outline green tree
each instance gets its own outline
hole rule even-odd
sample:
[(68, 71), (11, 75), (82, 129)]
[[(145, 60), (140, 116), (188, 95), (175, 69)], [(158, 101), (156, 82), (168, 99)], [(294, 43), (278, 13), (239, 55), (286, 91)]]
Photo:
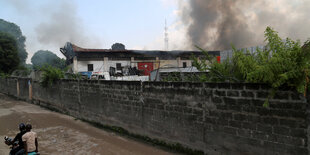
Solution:
[(57, 55), (50, 51), (46, 50), (40, 50), (36, 52), (31, 59), (31, 61), (33, 65), (34, 68), (37, 69), (43, 67), (45, 65), (50, 65), (50, 66), (58, 68), (63, 69), (66, 67), (65, 62), (65, 60), (58, 57)]
[(25, 45), (26, 37), (22, 35), (22, 31), (21, 31), (20, 27), (13, 23), (11, 23), (2, 19), (0, 19), (0, 32), (3, 32), (8, 33), (14, 37), (16, 41), (17, 45), (18, 53), (19, 59), (20, 57), (20, 62), (24, 65), (27, 58), (28, 54), (25, 49)]
[(307, 91), (309, 82), (310, 56), (310, 42), (306, 41), (302, 47), (300, 41), (294, 41), (288, 38), (284, 41), (278, 35), (278, 33), (268, 26), (265, 33), (267, 43), (266, 47), (262, 50), (257, 50), (255, 54), (250, 55), (246, 55), (239, 51), (234, 54), (239, 58), (236, 61), (246, 81), (251, 82), (258, 82), (267, 83), (275, 89), (285, 84), (296, 88), (296, 90), (305, 95)]
[(18, 68), (20, 61), (18, 57), (18, 54), (16, 40), (9, 34), (0, 32), (0, 72), (2, 72), (6, 74), (9, 74), (14, 70)]

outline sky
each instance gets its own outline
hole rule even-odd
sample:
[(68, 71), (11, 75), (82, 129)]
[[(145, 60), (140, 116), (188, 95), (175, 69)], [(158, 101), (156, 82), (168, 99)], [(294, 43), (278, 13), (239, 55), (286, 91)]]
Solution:
[(49, 50), (61, 57), (64, 57), (59, 50), (67, 42), (71, 42), (81, 47), (88, 48), (99, 48), (110, 49), (112, 45), (117, 42), (125, 45), (126, 49), (147, 50), (164, 50), (164, 35), (165, 19), (167, 21), (169, 44), (169, 50), (196, 50), (195, 45), (208, 50), (228, 50), (233, 45), (237, 48), (242, 48), (262, 45), (266, 44), (264, 36), (264, 31), (268, 25), (280, 34), (282, 38), (290, 37), (294, 40), (299, 39), (302, 43), (306, 40), (310, 38), (310, 0), (87, 0), (0, 0), (0, 18), (18, 25), (21, 29), (24, 36), (26, 36), (26, 49), (28, 53), (28, 57), (27, 62), (29, 63), (32, 56), (37, 50)]
[(128, 1), (120, 0), (92, 0), (90, 1), (82, 0), (5, 0), (0, 0), (0, 18), (16, 24), (21, 28), (22, 32), (26, 37), (26, 49), (28, 53), (28, 58), (27, 62), (30, 63), (30, 59), (35, 52), (39, 50), (49, 50), (55, 53), (59, 56), (63, 57), (59, 50), (68, 41), (72, 42), (78, 46), (90, 48), (111, 48), (112, 44), (118, 42), (123, 43), (127, 49), (153, 49), (162, 50), (164, 46), (164, 28), (166, 19), (168, 26), (175, 22), (177, 17), (174, 13), (177, 8), (176, 3), (162, 0), (132, 0)]

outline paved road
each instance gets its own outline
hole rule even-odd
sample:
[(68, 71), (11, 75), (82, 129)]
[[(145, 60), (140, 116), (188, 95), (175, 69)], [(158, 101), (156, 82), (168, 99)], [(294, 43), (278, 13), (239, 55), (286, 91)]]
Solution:
[[(68, 155), (95, 155), (99, 154), (106, 155), (165, 155), (172, 154), (142, 143), (131, 140), (97, 128), (93, 127), (86, 123), (76, 120), (72, 117), (49, 111), (35, 105), (20, 101), (16, 101), (0, 93), (0, 138), (2, 138), (6, 135), (12, 137), (18, 132), (18, 124), (21, 122), (33, 124), (33, 131), (38, 132), (39, 150), (41, 155), (52, 154), (59, 155), (57, 154)], [(9, 148), (2, 142), (0, 142), (0, 155), (9, 155)]]

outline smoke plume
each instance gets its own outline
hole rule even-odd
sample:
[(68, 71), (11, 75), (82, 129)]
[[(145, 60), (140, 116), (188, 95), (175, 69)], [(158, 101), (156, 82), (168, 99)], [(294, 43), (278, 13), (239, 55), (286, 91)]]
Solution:
[(309, 30), (310, 23), (308, 19), (310, 15), (309, 11), (310, 7), (310, 2), (306, 0), (291, 1), (287, 0), (277, 0), (273, 1), (265, 0), (256, 1), (236, 0), (189, 0), (187, 1), (180, 1), (179, 9), (182, 21), (184, 25), (187, 25), (187, 36), (190, 43), (190, 46), (197, 45), (210, 50), (218, 50), (231, 49), (231, 45), (240, 48), (260, 45), (263, 44), (264, 38), (263, 32), (267, 26), (270, 26), (280, 33), (281, 36), (304, 40), (310, 36), (310, 28)]
[(53, 13), (48, 16), (47, 21), (41, 23), (37, 26), (35, 30), (37, 33), (37, 38), (40, 43), (43, 44), (56, 45), (54, 46), (60, 47), (64, 45), (68, 41), (76, 44), (83, 47), (84, 46), (88, 47), (91, 46), (95, 47), (100, 46), (100, 42), (98, 38), (94, 35), (86, 32), (85, 28), (83, 26), (83, 21), (78, 17), (76, 7), (74, 3), (69, 3), (63, 2), (55, 9)]

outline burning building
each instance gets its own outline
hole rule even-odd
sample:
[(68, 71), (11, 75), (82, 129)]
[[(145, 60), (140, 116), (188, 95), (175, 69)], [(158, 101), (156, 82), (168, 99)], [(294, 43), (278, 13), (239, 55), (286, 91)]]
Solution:
[[(202, 57), (205, 55), (200, 51), (170, 51), (148, 50), (137, 50), (115, 49), (88, 49), (79, 47), (69, 42), (62, 48), (59, 50), (65, 55), (67, 64), (71, 67), (73, 73), (77, 73), (86, 72), (90, 73), (93, 72), (109, 72), (110, 74), (129, 75), (133, 75), (138, 73), (135, 71), (143, 71), (139, 73), (149, 77), (151, 71), (159, 68), (163, 68), (176, 67), (183, 68), (192, 66), (191, 56)], [(209, 54), (215, 56), (220, 57), (220, 51), (210, 51)]]

